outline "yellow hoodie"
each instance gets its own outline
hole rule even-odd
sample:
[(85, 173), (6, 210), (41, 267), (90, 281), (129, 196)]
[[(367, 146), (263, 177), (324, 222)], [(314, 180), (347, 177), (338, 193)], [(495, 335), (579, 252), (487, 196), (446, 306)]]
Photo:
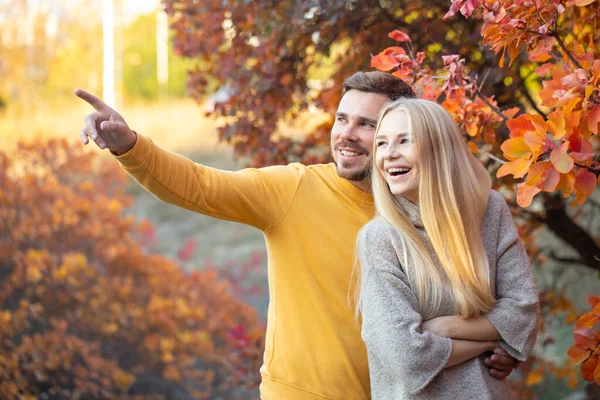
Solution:
[(345, 400), (368, 399), (370, 395), (367, 353), (348, 301), (350, 277), (355, 260), (355, 248), (358, 230), (374, 216), (373, 196), (356, 188), (348, 181), (339, 177), (333, 164), (305, 166), (300, 164), (243, 170), (235, 172), (223, 171), (199, 165), (177, 154), (160, 149), (149, 138), (139, 135), (135, 146), (126, 154), (116, 157), (125, 171), (159, 199), (212, 217), (244, 223), (261, 229), (264, 233), (268, 255), (269, 305), (264, 360), (261, 368), (262, 382), (260, 389), (262, 399), (291, 400), (334, 399)]

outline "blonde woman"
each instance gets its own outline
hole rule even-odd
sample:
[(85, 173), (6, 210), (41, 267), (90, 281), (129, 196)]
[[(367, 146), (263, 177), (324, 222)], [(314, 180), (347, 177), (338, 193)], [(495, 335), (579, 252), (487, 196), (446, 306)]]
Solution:
[(380, 116), (374, 143), (374, 160), (372, 180), (377, 216), (360, 231), (358, 242), (360, 268), (357, 304), (362, 316), (362, 335), (367, 347), (373, 399), (505, 399), (510, 397), (507, 382), (490, 377), (488, 372), (489, 352), (500, 346), (518, 360), (525, 360), (535, 343), (539, 313), (538, 300), (530, 265), (508, 208), (501, 195), (480, 186), (466, 145), (454, 121), (441, 106), (433, 102), (419, 99), (400, 99), (383, 108)]

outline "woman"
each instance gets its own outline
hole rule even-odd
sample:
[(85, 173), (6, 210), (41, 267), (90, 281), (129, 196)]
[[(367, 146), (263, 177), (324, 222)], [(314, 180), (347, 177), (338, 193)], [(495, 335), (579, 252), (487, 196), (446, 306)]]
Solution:
[(475, 171), (470, 161), (471, 156), (456, 124), (443, 108), (434, 102), (417, 99), (399, 99), (382, 110), (374, 143), (373, 187), (377, 216), (360, 231), (358, 242), (360, 264), (358, 305), (362, 318), (362, 336), (367, 346), (373, 399), (504, 399), (510, 397), (507, 382), (491, 377), (485, 364), (486, 354), (499, 345), (518, 360), (525, 360), (535, 343), (539, 313), (538, 300), (530, 265), (506, 203), (499, 193), (480, 187)]

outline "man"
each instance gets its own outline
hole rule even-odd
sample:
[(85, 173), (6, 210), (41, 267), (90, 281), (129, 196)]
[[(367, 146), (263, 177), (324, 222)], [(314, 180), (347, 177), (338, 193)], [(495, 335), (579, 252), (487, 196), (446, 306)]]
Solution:
[[(111, 150), (125, 171), (159, 199), (210, 216), (252, 225), (264, 231), (268, 254), (269, 301), (264, 361), (261, 371), (263, 381), (260, 390), (262, 399), (334, 399), (345, 400), (369, 398), (369, 380), (366, 351), (348, 299), (351, 272), (355, 261), (355, 244), (358, 231), (375, 214), (369, 176), (372, 146), (378, 113), (384, 104), (400, 97), (414, 97), (413, 91), (406, 83), (390, 74), (379, 72), (358, 73), (346, 80), (331, 136), (331, 147), (335, 164), (306, 166), (296, 163), (288, 165), (230, 172), (217, 170), (197, 164), (188, 159), (155, 146), (150, 139), (133, 132), (121, 116), (95, 97), (81, 90), (75, 93), (97, 110), (85, 118), (86, 126), (81, 132), (81, 140), (86, 145), (91, 138), (99, 147)], [(499, 350), (491, 374), (499, 378), (505, 378), (515, 366), (513, 360)], [(489, 185), (489, 176), (480, 164), (483, 185)]]

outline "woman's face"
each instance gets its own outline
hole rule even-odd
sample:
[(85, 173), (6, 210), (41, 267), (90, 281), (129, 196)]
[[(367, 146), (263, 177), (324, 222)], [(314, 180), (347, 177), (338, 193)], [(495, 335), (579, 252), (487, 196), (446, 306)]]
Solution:
[(416, 147), (411, 137), (409, 119), (407, 113), (403, 110), (392, 110), (385, 115), (381, 122), (378, 133), (375, 139), (376, 147), (376, 151), (375, 160), (377, 168), (386, 181), (392, 194), (404, 196), (413, 202), (418, 204), (418, 195), (419, 183), (418, 172), (416, 169), (416, 159), (417, 155)]

